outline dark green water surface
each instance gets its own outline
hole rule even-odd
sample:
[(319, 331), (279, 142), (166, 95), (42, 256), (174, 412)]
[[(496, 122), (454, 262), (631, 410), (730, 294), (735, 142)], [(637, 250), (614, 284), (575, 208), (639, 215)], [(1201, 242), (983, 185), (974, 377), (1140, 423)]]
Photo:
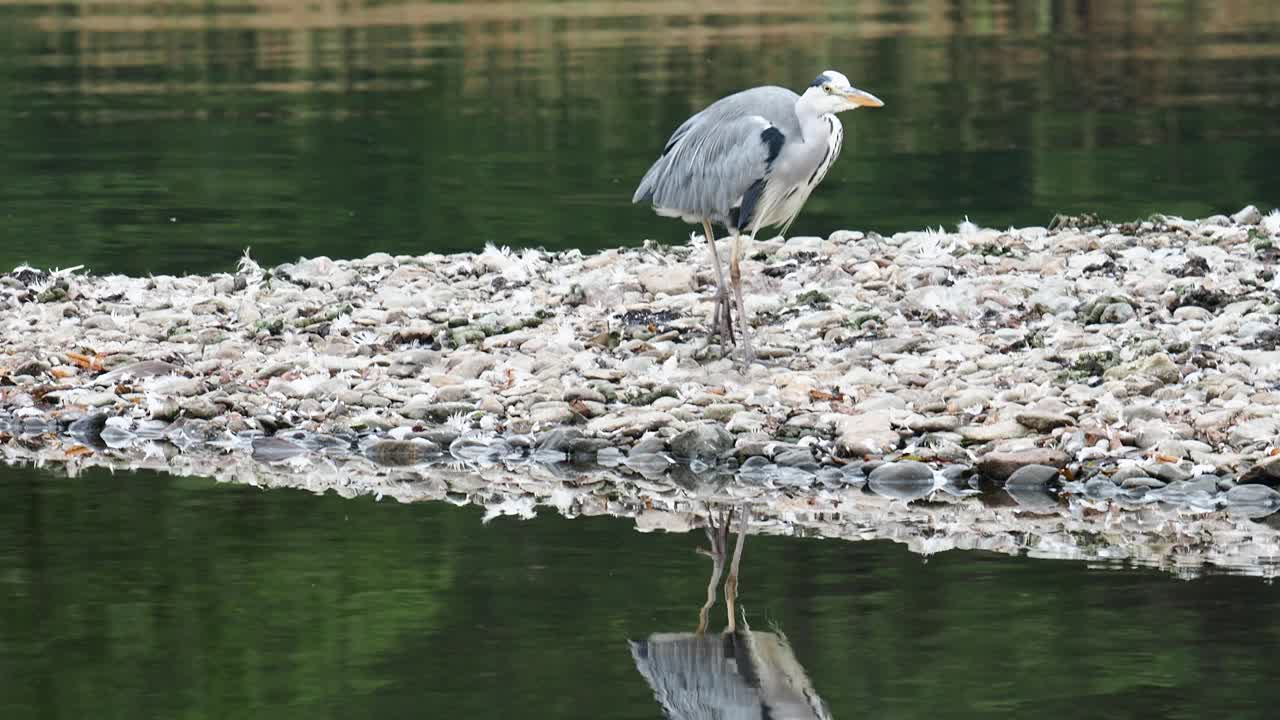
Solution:
[[(640, 534), (621, 518), (565, 519), (546, 512), (528, 523), (504, 517), (482, 526), (479, 510), (440, 504), (404, 505), (139, 474), (92, 471), (72, 480), (0, 465), (0, 715), (6, 718), (659, 718), (662, 713), (626, 642), (661, 633), (693, 631), (711, 563), (694, 553), (702, 534)], [(1275, 671), (1280, 660), (1280, 594), (1262, 580), (1220, 575), (1186, 582), (1152, 570), (1088, 569), (1082, 565), (956, 551), (925, 558), (887, 541), (856, 543), (752, 535), (744, 549), (740, 599), (753, 630), (780, 630), (789, 637), (797, 661), (835, 718), (1270, 718), (1280, 697)], [(713, 630), (724, 628), (723, 603), (711, 612)]]
[[(135, 274), (229, 271), (246, 246), (265, 265), (304, 256), (475, 250), (487, 243), (588, 249), (685, 240), (687, 227), (629, 203), (634, 186), (672, 129), (689, 114), (730, 91), (768, 82), (803, 88), (822, 68), (836, 68), (887, 102), (885, 109), (847, 114), (845, 152), (792, 230), (825, 235), (841, 227), (889, 232), (972, 219), (987, 226), (1045, 224), (1059, 210), (1127, 219), (1159, 212), (1196, 216), (1280, 203), (1280, 2), (1268, 0), (911, 0), (462, 2), (225, 0), (193, 3), (0, 1), (0, 270), (22, 262)], [(482, 520), (479, 509), (271, 491), (149, 474), (88, 472), (76, 478), (0, 464), (0, 718), (659, 718), (664, 714), (627, 641), (694, 629), (710, 563), (694, 552), (702, 535), (638, 534), (627, 519)], [(1280, 702), (1280, 595), (1263, 579), (1215, 575), (1185, 582), (1165, 573), (963, 552), (921, 557), (896, 544), (753, 536), (745, 549), (741, 600), (753, 630), (785, 632), (802, 672), (836, 718), (1273, 718)], [(723, 603), (712, 612), (714, 629), (724, 627)]]
[(883, 110), (848, 113), (845, 152), (792, 230), (822, 236), (842, 227), (887, 232), (972, 220), (990, 226), (1046, 224), (1056, 211), (1090, 211), (1119, 220), (1161, 212), (1197, 216), (1277, 203), (1280, 189), (1280, 4), (1269, 0), (900, 0), (685, 2), (662, 0), (549, 2), (339, 2), (63, 3), (0, 1), (0, 268), (23, 262), (135, 273), (227, 270), (247, 245), (265, 263), (323, 254), (338, 257), (478, 249), (485, 243), (590, 249), (687, 238), (686, 227), (628, 203), (635, 184), (678, 122), (718, 97), (744, 87), (774, 83), (802, 89), (822, 68), (837, 68), (888, 103)]

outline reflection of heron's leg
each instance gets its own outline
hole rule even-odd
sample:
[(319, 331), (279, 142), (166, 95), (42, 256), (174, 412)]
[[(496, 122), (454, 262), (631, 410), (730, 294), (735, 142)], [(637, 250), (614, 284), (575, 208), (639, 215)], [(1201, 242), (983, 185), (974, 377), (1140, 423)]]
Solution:
[(744, 507), (739, 513), (739, 529), (729, 573), (725, 581), (725, 592), (728, 617), (727, 631), (731, 633), (736, 631), (736, 596), (740, 564), (747, 528), (748, 511)]
[(741, 247), (741, 233), (734, 231), (733, 242), (730, 263), (730, 274), (738, 312), (738, 320), (742, 343), (741, 348), (744, 366), (749, 366), (755, 359), (751, 344), (749, 321), (746, 313), (741, 283), (740, 261)]
[(710, 513), (706, 533), (711, 546), (709, 550), (699, 550), (704, 554), (711, 558), (713, 562), (712, 572), (707, 589), (707, 598), (699, 613), (699, 621), (696, 631), (697, 635), (705, 633), (708, 623), (708, 616), (710, 608), (715, 604), (716, 592), (724, 566), (727, 535), (727, 517), (724, 526), (719, 529), (715, 528), (714, 515)]
[(717, 291), (714, 302), (712, 325), (718, 325), (718, 330), (721, 336), (721, 342), (727, 344), (734, 344), (734, 339), (732, 329), (732, 316), (729, 291), (722, 266), (716, 249), (714, 232), (710, 220), (704, 217), (703, 222), (704, 233), (709, 246), (717, 283)]

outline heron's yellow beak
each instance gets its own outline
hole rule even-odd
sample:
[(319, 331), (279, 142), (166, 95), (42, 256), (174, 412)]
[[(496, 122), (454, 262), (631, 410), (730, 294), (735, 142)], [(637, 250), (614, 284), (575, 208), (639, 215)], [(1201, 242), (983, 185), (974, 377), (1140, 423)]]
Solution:
[(878, 108), (884, 105), (883, 101), (870, 93), (855, 88), (851, 88), (843, 93), (844, 97), (856, 106)]

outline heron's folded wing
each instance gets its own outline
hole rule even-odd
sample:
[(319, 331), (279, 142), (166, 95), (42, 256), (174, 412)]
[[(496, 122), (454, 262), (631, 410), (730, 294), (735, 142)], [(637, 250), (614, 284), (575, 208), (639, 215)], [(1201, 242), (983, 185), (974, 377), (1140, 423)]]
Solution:
[(741, 204), (749, 190), (766, 180), (773, 160), (777, 157), (786, 141), (784, 133), (762, 115), (749, 115), (728, 119), (705, 118), (685, 130), (645, 178), (641, 186), (655, 206), (679, 210), (713, 218), (726, 218), (733, 208)]

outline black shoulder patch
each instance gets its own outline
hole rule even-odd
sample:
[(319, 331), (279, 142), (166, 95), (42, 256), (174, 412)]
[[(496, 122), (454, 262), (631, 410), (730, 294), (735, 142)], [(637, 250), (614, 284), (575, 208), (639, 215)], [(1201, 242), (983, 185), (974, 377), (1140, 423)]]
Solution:
[(770, 164), (777, 158), (785, 141), (785, 137), (782, 132), (772, 125), (761, 132), (761, 139), (768, 147), (767, 163)]
[(823, 73), (818, 76), (810, 85), (810, 87), (819, 87), (823, 85), (828, 81), (828, 77)]
[(730, 220), (732, 227), (738, 230), (743, 230), (749, 227), (754, 217), (755, 212), (765, 188), (766, 181), (763, 177), (754, 181), (744, 194), (740, 206), (730, 210)]

